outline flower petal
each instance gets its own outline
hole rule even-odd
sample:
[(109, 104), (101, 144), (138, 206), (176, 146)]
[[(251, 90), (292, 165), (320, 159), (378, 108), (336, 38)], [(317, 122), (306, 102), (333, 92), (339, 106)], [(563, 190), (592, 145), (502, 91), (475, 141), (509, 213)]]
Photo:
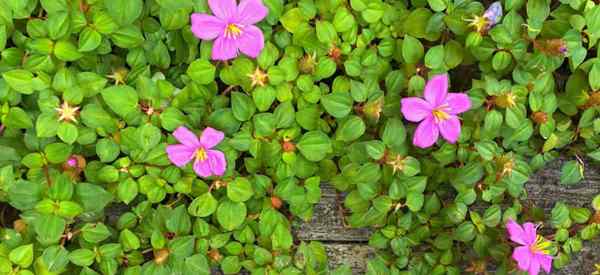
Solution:
[(264, 19), (268, 14), (268, 8), (263, 4), (261, 0), (242, 0), (238, 7), (238, 14), (237, 21), (245, 25), (250, 25), (255, 24), (260, 21)]
[(426, 118), (427, 116), (432, 114), (432, 109), (430, 104), (426, 101), (420, 98), (416, 97), (405, 98), (401, 99), (401, 111), (404, 117), (408, 120), (414, 122), (419, 122)]
[(199, 176), (204, 178), (212, 176), (212, 174), (210, 166), (210, 163), (207, 159), (203, 161), (199, 160), (196, 160), (193, 165), (193, 168), (196, 174)]
[(511, 219), (507, 222), (506, 227), (509, 234), (509, 238), (514, 242), (523, 245), (528, 245), (530, 244), (525, 241), (525, 234), (523, 228), (517, 223), (513, 220)]
[(168, 157), (172, 163), (179, 167), (183, 167), (194, 158), (195, 152), (194, 148), (189, 147), (185, 145), (178, 144), (176, 145), (167, 145), (166, 150)]
[(200, 143), (205, 149), (209, 149), (212, 148), (218, 144), (222, 141), (224, 137), (224, 133), (220, 131), (210, 127), (206, 127), (208, 128), (205, 128), (201, 135), (200, 139)]
[(207, 153), (208, 160), (210, 164), (210, 168), (213, 174), (218, 176), (222, 176), (226, 170), (227, 163), (226, 160), (224, 153), (220, 151), (214, 150), (208, 150)]
[(460, 135), (461, 131), (461, 124), (458, 118), (458, 117), (451, 115), (450, 117), (446, 119), (441, 121), (438, 123), (439, 129), (442, 135), (446, 141), (453, 144), (457, 141)]
[(213, 42), (212, 52), (212, 56), (211, 56), (213, 60), (220, 60), (224, 61), (229, 60), (234, 58), (238, 56), (237, 44), (235, 40), (221, 36), (220, 36)]
[(196, 135), (188, 129), (186, 127), (180, 126), (173, 133), (173, 135), (176, 139), (178, 141), (182, 144), (183, 144), (189, 147), (193, 147), (194, 149), (200, 146), (199, 140), (198, 139)]
[(471, 107), (471, 101), (467, 94), (463, 93), (448, 93), (446, 99), (446, 101), (449, 107), (448, 113), (453, 115), (461, 113), (468, 111)]
[(195, 36), (201, 39), (206, 40), (210, 40), (214, 39), (218, 36), (223, 33), (226, 26), (224, 22), (220, 19), (214, 16), (206, 15), (208, 14), (193, 13), (191, 16), (191, 30)]
[(527, 271), (529, 269), (532, 258), (532, 254), (527, 246), (522, 246), (515, 248), (513, 252), (512, 257), (518, 264), (518, 268), (523, 271)]
[(264, 47), (264, 37), (262, 31), (256, 26), (251, 25), (244, 28), (243, 32), (236, 42), (237, 42), (237, 46), (241, 52), (250, 57), (255, 58), (258, 56)]
[(539, 263), (540, 263), (542, 268), (545, 272), (549, 274), (551, 271), (553, 257), (548, 255), (537, 254), (536, 256), (538, 259)]
[(435, 143), (439, 136), (439, 130), (437, 125), (436, 125), (432, 116), (427, 116), (417, 127), (413, 139), (413, 144), (418, 147), (425, 148), (429, 147)]
[(237, 7), (236, 0), (208, 0), (208, 3), (210, 8), (214, 15), (220, 18), (221, 19), (228, 20), (234, 17), (237, 13)]
[(534, 244), (536, 241), (537, 236), (535, 224), (528, 222), (523, 224), (524, 234), (523, 240), (524, 239), (526, 243), (527, 244)]
[(427, 101), (431, 104), (434, 109), (439, 106), (445, 102), (446, 97), (448, 90), (448, 74), (440, 74), (442, 75), (437, 75), (431, 78), (427, 83), (424, 90), (424, 96)]
[(530, 261), (529, 270), (528, 268), (529, 275), (538, 275), (540, 268), (540, 263), (534, 256)]

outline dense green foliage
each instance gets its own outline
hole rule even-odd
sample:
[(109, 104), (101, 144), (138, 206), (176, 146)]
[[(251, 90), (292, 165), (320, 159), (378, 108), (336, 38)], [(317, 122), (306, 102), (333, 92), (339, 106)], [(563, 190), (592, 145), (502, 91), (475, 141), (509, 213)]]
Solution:
[[(321, 195), (320, 184), (326, 181), (347, 194), (344, 201), (349, 226), (373, 228), (369, 243), (377, 252), (367, 265), (368, 274), (460, 274), (466, 270), (482, 271), (492, 265), (500, 274), (516, 270), (504, 224), (508, 220), (543, 222), (557, 269), (567, 264), (585, 241), (596, 237), (600, 231), (600, 196), (581, 209), (558, 201), (550, 214), (529, 206), (524, 186), (531, 174), (560, 155), (570, 160), (561, 169), (560, 184), (576, 184), (583, 178), (583, 158), (600, 162), (600, 65), (598, 41), (600, 37), (600, 5), (591, 0), (503, 0), (504, 17), (488, 31), (477, 32), (468, 20), (483, 14), (489, 3), (466, 0), (262, 0), (269, 9), (268, 17), (258, 24), (265, 36), (265, 47), (256, 60), (242, 56), (228, 62), (210, 61), (212, 43), (198, 41), (189, 29), (192, 12), (209, 13), (206, 0), (1, 0), (0, 5), (0, 93), (2, 132), (0, 143), (0, 194), (4, 210), (0, 259), (0, 274), (209, 274), (212, 266), (229, 275), (245, 270), (255, 274), (352, 274), (346, 265), (330, 271), (322, 244), (301, 242), (295, 239), (290, 228), (298, 220), (309, 220)], [(449, 72), (452, 91), (467, 92), (472, 102), (471, 110), (461, 115), (463, 132), (455, 145), (441, 140), (429, 149), (417, 149), (411, 142), (416, 125), (403, 119), (399, 105), (402, 97), (421, 96), (427, 78)], [(189, 165), (182, 169), (171, 164), (164, 149), (175, 142), (171, 133), (181, 125), (198, 132), (209, 126), (224, 132), (227, 138), (217, 146), (227, 157), (227, 171), (223, 177), (199, 178)]]

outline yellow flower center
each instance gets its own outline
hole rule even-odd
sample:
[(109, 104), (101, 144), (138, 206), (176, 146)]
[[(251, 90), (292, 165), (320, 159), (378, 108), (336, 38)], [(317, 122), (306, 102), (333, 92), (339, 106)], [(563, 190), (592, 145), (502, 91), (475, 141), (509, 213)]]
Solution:
[(469, 25), (474, 27), (477, 32), (481, 33), (485, 31), (487, 27), (488, 23), (488, 19), (486, 17), (482, 16), (476, 16), (472, 19), (468, 21), (470, 21), (470, 24)]
[(205, 161), (207, 158), (207, 154), (204, 148), (199, 148), (196, 152), (196, 160), (199, 161)]
[(77, 122), (76, 117), (78, 113), (79, 107), (71, 106), (66, 101), (59, 107), (54, 109), (58, 112), (59, 116), (58, 120), (60, 121), (73, 122)]
[(450, 116), (447, 112), (448, 106), (445, 104), (444, 104), (433, 110), (432, 113), (434, 116), (437, 123), (447, 120)]
[(255, 73), (248, 74), (247, 76), (251, 79), (252, 83), (252, 87), (258, 86), (262, 87), (266, 85), (268, 79), (268, 75), (264, 72), (257, 66), (254, 72)]
[(224, 36), (227, 38), (232, 38), (234, 39), (239, 37), (242, 31), (241, 31), (240, 27), (236, 24), (235, 24), (232, 23), (228, 24), (225, 30)]
[(540, 253), (544, 254), (549, 255), (550, 253), (548, 249), (551, 245), (551, 243), (543, 238), (542, 236), (538, 235), (537, 234), (536, 241), (536, 242), (530, 246), (530, 251), (533, 253)]

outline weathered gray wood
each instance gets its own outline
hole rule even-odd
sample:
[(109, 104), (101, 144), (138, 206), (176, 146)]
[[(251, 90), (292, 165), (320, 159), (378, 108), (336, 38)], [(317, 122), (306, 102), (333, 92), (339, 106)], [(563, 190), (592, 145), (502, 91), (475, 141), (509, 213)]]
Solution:
[[(344, 263), (350, 264), (353, 268), (355, 274), (363, 274), (366, 266), (366, 261), (373, 250), (366, 245), (371, 231), (365, 229), (357, 229), (344, 226), (344, 219), (340, 205), (344, 200), (331, 186), (322, 185), (322, 199), (315, 207), (314, 217), (310, 222), (301, 224), (295, 228), (296, 236), (302, 240), (316, 240), (324, 242), (330, 258), (330, 265), (334, 267)], [(548, 164), (545, 168), (532, 176), (526, 186), (529, 200), (532, 205), (543, 208), (549, 213), (556, 202), (562, 201), (572, 205), (589, 207), (592, 199), (595, 195), (600, 193), (600, 165), (588, 163), (585, 172), (585, 179), (579, 184), (572, 186), (559, 185), (560, 168), (564, 160), (559, 160)], [(569, 266), (554, 274), (591, 274), (594, 270), (594, 264), (600, 262), (600, 241), (586, 242), (583, 251), (577, 254)]]

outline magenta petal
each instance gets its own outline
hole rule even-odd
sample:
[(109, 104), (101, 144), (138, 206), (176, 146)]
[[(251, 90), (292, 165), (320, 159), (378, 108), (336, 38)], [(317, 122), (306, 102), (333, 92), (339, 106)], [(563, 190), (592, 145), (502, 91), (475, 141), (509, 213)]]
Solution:
[(545, 272), (549, 274), (551, 272), (552, 262), (552, 256), (546, 255), (537, 254), (536, 256), (542, 268)]
[(512, 257), (518, 264), (518, 268), (521, 270), (525, 271), (529, 269), (531, 260), (533, 255), (531, 253), (528, 246), (521, 246), (516, 248), (515, 248), (513, 252)]
[(208, 3), (210, 8), (214, 15), (222, 19), (228, 20), (234, 17), (237, 13), (237, 9), (236, 0), (208, 0)]
[(438, 124), (440, 132), (444, 138), (446, 140), (450, 143), (455, 144), (458, 139), (460, 135), (461, 131), (461, 124), (457, 116), (451, 116), (447, 119), (439, 122), (439, 124)]
[(221, 36), (219, 36), (214, 42), (212, 50), (212, 56), (211, 56), (213, 60), (220, 60), (224, 61), (232, 59), (237, 57), (238, 52), (237, 48), (237, 44), (235, 40)]
[(166, 150), (168, 157), (172, 163), (179, 167), (183, 167), (190, 161), (194, 158), (195, 152), (194, 148), (189, 147), (185, 145), (178, 144), (176, 145), (167, 145)]
[(523, 224), (524, 234), (523, 238), (527, 244), (534, 244), (536, 240), (537, 235), (536, 230), (535, 224), (528, 222)]
[(226, 170), (227, 163), (226, 160), (225, 155), (221, 151), (213, 150), (208, 150), (207, 153), (208, 161), (210, 164), (210, 168), (213, 174), (218, 176), (222, 176)]
[(214, 39), (218, 36), (223, 33), (226, 26), (224, 22), (220, 19), (214, 16), (206, 15), (208, 14), (193, 13), (191, 16), (191, 30), (195, 36), (201, 39), (206, 40), (210, 40)]
[(251, 25), (256, 23), (264, 19), (268, 15), (268, 10), (266, 6), (264, 6), (261, 0), (242, 0), (238, 7), (238, 11), (237, 20), (241, 23), (245, 25)]
[(193, 147), (196, 148), (200, 146), (199, 140), (195, 134), (185, 127), (181, 126), (176, 129), (173, 133), (173, 135), (176, 139), (176, 140), (185, 145), (189, 147)]
[(200, 140), (201, 145), (206, 149), (208, 149), (212, 148), (218, 144), (222, 141), (224, 137), (224, 133), (213, 128), (210, 127), (206, 127), (208, 128), (205, 128), (201, 135)]
[(193, 168), (196, 174), (199, 176), (204, 178), (212, 176), (210, 165), (209, 161), (207, 159), (203, 161), (199, 160), (196, 160), (193, 165)]
[(433, 116), (427, 116), (417, 127), (413, 139), (413, 144), (421, 148), (425, 148), (429, 147), (435, 143), (439, 136), (439, 130), (437, 125), (435, 124)]
[(524, 237), (525, 235), (523, 228), (517, 223), (513, 220), (511, 219), (507, 222), (506, 226), (510, 239), (514, 242), (523, 245), (528, 245), (528, 243), (526, 242)]
[(538, 275), (538, 274), (540, 270), (540, 262), (534, 257), (530, 259), (530, 263), (528, 271), (529, 273), (529, 275)]
[(419, 122), (423, 120), (427, 116), (432, 114), (432, 108), (430, 104), (426, 101), (420, 98), (414, 97), (407, 98), (403, 98), (401, 101), (401, 111), (404, 117), (408, 120), (414, 122)]
[(237, 46), (241, 52), (250, 57), (255, 58), (258, 56), (264, 47), (264, 37), (262, 31), (258, 27), (250, 25), (244, 28), (242, 35), (238, 38), (237, 42)]
[(448, 93), (446, 99), (446, 101), (449, 107), (448, 113), (451, 114), (457, 114), (462, 113), (468, 111), (471, 107), (471, 101), (467, 94), (461, 93)]
[(440, 74), (442, 75), (437, 75), (431, 78), (427, 83), (424, 90), (424, 96), (427, 101), (435, 108), (445, 103), (446, 96), (448, 91), (448, 74)]

